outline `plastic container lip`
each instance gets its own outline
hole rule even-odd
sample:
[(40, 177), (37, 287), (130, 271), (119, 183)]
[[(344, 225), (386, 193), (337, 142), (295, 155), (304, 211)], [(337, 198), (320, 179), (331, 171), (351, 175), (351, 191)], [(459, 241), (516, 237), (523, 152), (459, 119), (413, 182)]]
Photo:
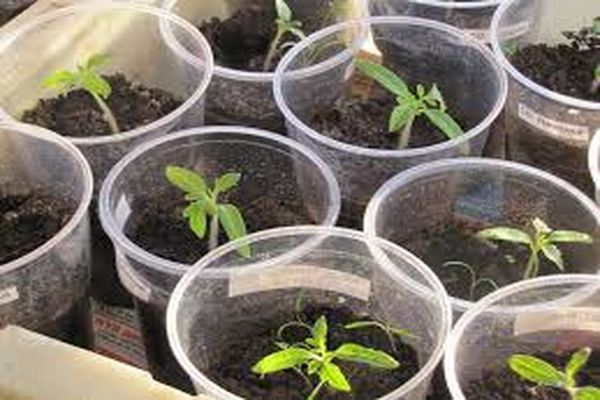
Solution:
[[(401, 255), (410, 261), (423, 275), (432, 286), (434, 291), (442, 294), (442, 321), (441, 338), (448, 337), (452, 322), (450, 305), (444, 287), (432, 271), (420, 260), (403, 248), (383, 239), (367, 236), (361, 232), (339, 227), (305, 226), (277, 228), (255, 233), (246, 237), (246, 243), (250, 244), (260, 241), (284, 236), (305, 235), (331, 235), (348, 239), (367, 242)], [(176, 358), (193, 381), (198, 382), (212, 394), (220, 398), (228, 400), (245, 400), (235, 395), (215, 384), (204, 375), (198, 371), (186, 354), (178, 338), (177, 316), (179, 311), (179, 306), (187, 288), (198, 275), (202, 274), (204, 268), (223, 255), (236, 250), (238, 243), (230, 242), (210, 253), (195, 264), (178, 283), (171, 297), (167, 310), (167, 333), (169, 342)], [(440, 340), (427, 362), (410, 380), (392, 392), (376, 400), (391, 400), (396, 399), (414, 389), (424, 378), (432, 373), (441, 359), (445, 348), (445, 340)], [(406, 277), (397, 269), (391, 267), (388, 262), (379, 264), (394, 281), (403, 281)]]
[(544, 97), (559, 103), (562, 103), (568, 106), (587, 110), (600, 111), (600, 102), (596, 102), (580, 99), (562, 94), (548, 89), (528, 78), (515, 68), (505, 55), (502, 49), (499, 41), (500, 27), (500, 22), (507, 11), (517, 0), (504, 0), (493, 16), (491, 26), (491, 44), (496, 57), (506, 71), (522, 85)]
[(92, 200), (93, 190), (93, 177), (91, 169), (88, 162), (78, 148), (76, 147), (66, 139), (55, 133), (46, 129), (37, 126), (14, 122), (2, 121), (0, 124), (0, 130), (6, 129), (19, 132), (19, 134), (26, 135), (59, 146), (70, 154), (77, 163), (83, 176), (83, 182), (84, 186), (79, 204), (73, 214), (67, 222), (54, 236), (31, 252), (26, 254), (21, 257), (0, 266), (0, 275), (16, 270), (38, 259), (52, 250), (55, 246), (66, 238), (81, 222), (86, 215)]
[[(306, 133), (313, 139), (327, 146), (340, 149), (347, 152), (369, 157), (386, 158), (396, 157), (400, 158), (423, 155), (452, 148), (467, 142), (487, 128), (495, 120), (502, 110), (508, 94), (508, 85), (506, 75), (495, 59), (493, 53), (482, 44), (469, 36), (459, 29), (446, 24), (431, 20), (413, 17), (393, 16), (379, 16), (339, 23), (312, 34), (291, 49), (280, 62), (275, 73), (274, 84), (274, 96), (277, 104), (286, 119)], [(285, 71), (297, 55), (310, 44), (327, 37), (336, 32), (357, 24), (380, 25), (397, 25), (401, 24), (423, 26), (443, 31), (467, 44), (477, 48), (486, 59), (495, 71), (500, 82), (500, 95), (496, 103), (488, 115), (477, 125), (457, 138), (434, 145), (411, 149), (395, 150), (377, 149), (361, 147), (342, 142), (323, 135), (310, 127), (294, 114), (287, 104), (282, 91), (283, 74), (291, 74)]]
[(590, 149), (588, 155), (588, 164), (594, 185), (597, 191), (600, 189), (600, 165), (599, 161), (600, 153), (600, 129), (598, 129), (595, 134), (590, 144)]
[[(446, 159), (430, 162), (413, 167), (396, 175), (381, 186), (374, 195), (368, 205), (363, 221), (364, 230), (367, 234), (376, 236), (376, 217), (383, 203), (384, 199), (398, 188), (405, 186), (418, 179), (442, 172), (460, 171), (460, 167), (486, 168), (490, 170), (509, 170), (535, 177), (546, 182), (550, 185), (558, 187), (567, 192), (583, 205), (591, 215), (595, 217), (598, 225), (600, 225), (600, 209), (582, 192), (564, 180), (546, 172), (530, 166), (510, 161), (494, 159), (467, 157), (468, 158)], [(472, 308), (475, 302), (449, 296), (451, 305), (455, 311), (464, 312)]]
[(255, 137), (267, 139), (284, 144), (298, 152), (315, 164), (323, 176), (332, 195), (330, 205), (323, 223), (327, 225), (333, 225), (338, 216), (341, 205), (340, 189), (333, 173), (324, 161), (300, 144), (290, 139), (264, 130), (238, 126), (209, 126), (207, 127), (189, 129), (158, 138), (140, 145), (122, 159), (111, 169), (100, 190), (99, 201), (99, 213), (102, 226), (106, 233), (114, 242), (118, 242), (121, 251), (127, 256), (137, 260), (141, 263), (159, 271), (182, 275), (189, 269), (190, 265), (172, 261), (156, 256), (133, 243), (119, 228), (111, 210), (110, 199), (111, 191), (116, 180), (123, 170), (138, 159), (142, 155), (153, 148), (162, 144), (188, 137), (193, 137), (206, 134), (225, 133), (233, 133), (246, 136), (250, 138)]
[(500, 300), (508, 297), (513, 294), (529, 289), (551, 286), (560, 286), (566, 284), (593, 284), (600, 285), (600, 276), (579, 274), (580, 275), (557, 275), (538, 278), (532, 280), (522, 281), (500, 289), (483, 298), (477, 303), (461, 317), (455, 326), (447, 342), (447, 349), (443, 364), (447, 385), (454, 400), (466, 400), (462, 392), (456, 378), (457, 374), (456, 363), (456, 351), (458, 347), (459, 341), (467, 328), (475, 319), (480, 313)]
[(473, 1), (464, 1), (432, 0), (411, 0), (412, 3), (429, 5), (435, 7), (445, 8), (452, 9), (473, 9), (487, 7), (492, 7), (497, 6), (507, 0), (495, 0)]
[[(205, 93), (210, 83), (214, 70), (214, 63), (213, 54), (209, 44), (202, 34), (188, 22), (181, 18), (162, 9), (141, 4), (107, 2), (109, 3), (92, 3), (69, 6), (58, 9), (39, 16), (12, 31), (0, 34), (0, 49), (4, 48), (9, 45), (20, 36), (36, 29), (41, 25), (55, 19), (82, 11), (98, 10), (102, 11), (111, 10), (122, 10), (142, 13), (155, 16), (175, 24), (192, 36), (200, 46), (206, 59), (202, 60), (188, 51), (183, 51), (179, 48), (175, 49), (178, 56), (183, 58), (188, 64), (204, 69), (204, 75), (193, 94), (186, 99), (181, 105), (170, 113), (155, 121), (125, 132), (98, 137), (83, 138), (64, 136), (76, 145), (84, 146), (114, 143), (132, 139), (157, 129), (162, 126), (172, 123), (194, 105)], [(16, 121), (16, 119), (0, 108), (0, 116), (5, 119)]]

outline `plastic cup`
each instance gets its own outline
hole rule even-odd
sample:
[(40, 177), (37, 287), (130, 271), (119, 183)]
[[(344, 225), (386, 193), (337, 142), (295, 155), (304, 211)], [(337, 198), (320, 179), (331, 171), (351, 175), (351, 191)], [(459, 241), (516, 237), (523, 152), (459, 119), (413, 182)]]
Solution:
[[(508, 161), (478, 158), (463, 158), (437, 161), (418, 166), (397, 175), (379, 189), (369, 204), (364, 221), (365, 232), (404, 245), (416, 236), (456, 221), (467, 222), (475, 226), (480, 225), (487, 227), (501, 226), (528, 227), (534, 217), (540, 218), (553, 228), (586, 232), (594, 237), (595, 244), (561, 247), (567, 268), (574, 273), (597, 273), (600, 250), (600, 210), (588, 197), (567, 182), (535, 168)], [(452, 308), (456, 317), (473, 307), (473, 301), (451, 297)], [(501, 276), (484, 276), (499, 283), (507, 278)], [(415, 253), (427, 262), (428, 254)], [(440, 271), (441, 265), (429, 265), (435, 270)], [(446, 261), (464, 261), (450, 258)]]
[[(184, 166), (201, 172), (209, 181), (226, 172), (236, 171), (242, 174), (242, 180), (235, 192), (233, 202), (244, 212), (244, 207), (262, 199), (271, 201), (273, 205), (290, 204), (291, 199), (302, 198), (303, 211), (317, 224), (335, 225), (340, 205), (339, 189), (332, 172), (317, 156), (296, 142), (273, 133), (242, 127), (207, 127), (180, 132), (153, 141), (137, 148), (114, 167), (101, 189), (100, 200), (100, 217), (104, 228), (115, 246), (118, 272), (122, 283), (133, 296), (140, 313), (148, 350), (152, 372), (161, 379), (170, 381), (170, 375), (176, 376), (176, 364), (170, 353), (165, 335), (164, 319), (168, 298), (180, 278), (191, 266), (152, 254), (130, 239), (126, 224), (153, 202), (160, 203), (183, 195), (164, 178), (164, 168), (170, 164)], [(271, 226), (286, 225), (285, 215), (269, 208)], [(265, 228), (248, 226), (250, 232)], [(152, 198), (146, 194), (152, 188)], [(176, 380), (175, 384), (185, 385)]]
[(600, 130), (598, 130), (595, 135), (589, 146), (588, 160), (588, 164), (593, 183), (594, 183), (595, 191), (594, 189), (596, 203), (600, 206)]
[[(284, 121), (273, 97), (272, 90), (274, 72), (256, 72), (231, 68), (217, 63), (214, 76), (208, 89), (206, 108), (207, 120), (209, 124), (221, 124), (251, 126), (278, 132), (284, 132)], [(219, 0), (200, 2), (193, 0), (165, 0), (164, 4), (166, 8), (198, 26), (204, 21), (209, 21), (213, 18), (225, 20), (239, 11), (247, 9), (267, 11), (266, 7), (273, 8), (275, 1), (241, 1)], [(332, 2), (325, 2), (321, 0), (289, 0), (285, 2), (293, 10), (294, 18), (299, 21), (303, 21), (306, 30), (307, 21), (316, 21), (323, 28), (330, 23), (348, 17), (334, 15), (330, 21)], [(353, 0), (335, 0), (345, 9)], [(357, 0), (357, 4), (365, 9), (364, 0)], [(168, 37), (170, 33), (166, 30), (164, 35)]]
[(23, 195), (32, 192), (61, 199), (73, 211), (67, 221), (54, 236), (31, 252), (0, 266), (0, 328), (9, 324), (17, 325), (81, 345), (86, 344), (89, 319), (86, 294), (90, 276), (90, 243), (87, 211), (91, 201), (93, 188), (92, 175), (90, 168), (80, 151), (66, 140), (47, 130), (30, 125), (0, 122), (0, 192), (6, 195)]
[[(506, 77), (489, 50), (457, 29), (434, 21), (404, 17), (374, 17), (365, 20), (342, 23), (325, 29), (312, 35), (294, 48), (284, 57), (277, 70), (274, 84), (275, 98), (286, 119), (288, 135), (313, 149), (332, 166), (342, 189), (343, 207), (342, 217), (352, 226), (360, 225), (360, 219), (370, 198), (380, 185), (397, 173), (412, 166), (432, 160), (467, 155), (480, 155), (487, 138), (490, 125), (500, 113), (506, 94)], [(435, 82), (444, 92), (447, 103), (461, 110), (473, 122), (473, 127), (458, 138), (427, 147), (401, 150), (388, 150), (360, 147), (335, 140), (311, 126), (313, 117), (328, 107), (352, 85), (349, 72), (354, 57), (365, 42), (367, 28), (372, 30), (375, 43), (383, 54), (384, 65), (402, 73), (403, 78), (410, 83)]]
[(597, 345), (599, 339), (597, 326), (598, 308), (598, 296), (600, 292), (600, 277), (592, 275), (565, 275), (539, 278), (510, 285), (482, 299), (458, 321), (448, 341), (444, 362), (445, 377), (453, 399), (464, 400), (466, 391), (470, 382), (481, 378), (485, 370), (502, 367), (510, 356), (517, 353), (534, 355), (547, 352), (553, 353), (558, 351), (571, 354), (583, 347)]
[[(508, 159), (529, 164), (548, 171), (571, 182), (591, 196), (593, 190), (586, 163), (589, 142), (594, 132), (600, 125), (600, 103), (575, 98), (552, 91), (536, 83), (524, 75), (512, 65), (508, 51), (517, 45), (521, 47), (533, 44), (544, 43), (555, 45), (566, 41), (562, 34), (566, 31), (577, 31), (584, 26), (590, 26), (595, 15), (600, 15), (600, 3), (592, 0), (575, 0), (561, 7), (553, 0), (506, 0), (499, 8), (492, 22), (492, 45), (497, 58), (509, 75), (509, 94), (506, 106), (507, 120), (506, 126)], [(518, 21), (526, 21), (525, 28), (516, 36), (511, 28)]]
[(444, 290), (440, 283), (423, 263), (405, 250), (386, 241), (346, 229), (308, 226), (298, 226), (265, 231), (248, 236), (246, 242), (252, 247), (252, 258), (242, 261), (236, 254), (238, 243), (230, 243), (212, 252), (197, 263), (182, 279), (175, 290), (169, 304), (167, 323), (169, 341), (178, 361), (190, 376), (198, 392), (217, 398), (230, 400), (242, 398), (211, 381), (206, 372), (223, 347), (239, 339), (239, 335), (249, 334), (245, 327), (293, 316), (296, 302), (300, 293), (304, 306), (323, 307), (345, 306), (357, 313), (368, 311), (371, 317), (409, 330), (420, 338), (416, 341), (406, 340), (417, 350), (420, 366), (418, 372), (408, 381), (377, 399), (425, 399), (431, 376), (442, 355), (445, 338), (451, 324), (449, 308)]

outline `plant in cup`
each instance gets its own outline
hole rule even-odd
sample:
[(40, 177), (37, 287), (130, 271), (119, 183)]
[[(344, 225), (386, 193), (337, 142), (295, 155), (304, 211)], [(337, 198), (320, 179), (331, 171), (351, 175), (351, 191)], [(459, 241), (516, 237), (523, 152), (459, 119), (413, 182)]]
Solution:
[(539, 272), (540, 260), (540, 253), (557, 267), (560, 271), (564, 271), (565, 269), (562, 253), (557, 244), (564, 243), (577, 243), (588, 244), (593, 243), (593, 238), (588, 234), (576, 231), (564, 230), (552, 230), (541, 218), (533, 218), (532, 223), (533, 230), (532, 234), (519, 229), (508, 227), (496, 227), (483, 230), (476, 235), (480, 238), (493, 241), (509, 242), (528, 246), (530, 252), (528, 261), (525, 268), (523, 279), (536, 278)]
[(54, 90), (61, 94), (76, 89), (82, 89), (91, 95), (103, 113), (105, 119), (109, 126), (112, 133), (115, 134), (119, 132), (119, 127), (115, 117), (110, 108), (106, 102), (111, 95), (112, 89), (108, 81), (102, 77), (98, 70), (108, 62), (108, 56), (104, 54), (97, 54), (90, 56), (83, 64), (78, 64), (75, 70), (59, 70), (46, 77), (43, 82), (43, 87)]
[(399, 132), (398, 148), (403, 149), (407, 147), (410, 141), (413, 124), (417, 118), (424, 116), (432, 123), (449, 139), (454, 139), (463, 133), (463, 128), (449, 115), (443, 96), (435, 83), (427, 90), (423, 84), (417, 84), (415, 91), (411, 91), (408, 85), (397, 75), (392, 71), (381, 65), (373, 62), (361, 59), (355, 59), (355, 65), (359, 71), (377, 82), (396, 97), (397, 103), (389, 118), (388, 127), (389, 132)]
[[(218, 246), (219, 228), (223, 228), (229, 240), (235, 240), (246, 236), (247, 232), (246, 225), (241, 212), (235, 205), (219, 203), (219, 196), (231, 190), (237, 186), (241, 178), (241, 173), (227, 173), (215, 179), (211, 189), (202, 176), (194, 171), (170, 164), (166, 169), (165, 174), (169, 182), (185, 193), (185, 200), (189, 201), (189, 205), (183, 210), (183, 217), (187, 219), (191, 230), (201, 239), (205, 238), (208, 232), (209, 240), (209, 249), (213, 250)], [(244, 257), (250, 257), (251, 253), (249, 245), (241, 244), (237, 251)]]
[(577, 374), (584, 368), (588, 361), (592, 352), (588, 346), (579, 350), (572, 355), (565, 368), (562, 370), (539, 358), (530, 355), (516, 354), (512, 356), (508, 359), (508, 365), (511, 370), (520, 377), (541, 387), (549, 387), (561, 389), (568, 393), (572, 400), (600, 400), (600, 388), (589, 386), (579, 387), (577, 381)]
[[(311, 392), (306, 400), (314, 400), (322, 389), (326, 387), (339, 392), (352, 392), (351, 385), (343, 371), (335, 362), (337, 360), (362, 364), (373, 368), (393, 370), (400, 366), (399, 362), (390, 355), (382, 351), (370, 348), (354, 343), (344, 343), (334, 350), (328, 349), (328, 324), (325, 316), (320, 316), (312, 326), (300, 321), (294, 321), (293, 325), (287, 324), (281, 327), (279, 331), (279, 337), (287, 327), (297, 326), (307, 331), (307, 336), (302, 342), (289, 343), (282, 340), (276, 343), (280, 350), (266, 356), (259, 361), (253, 366), (252, 371), (256, 374), (263, 376), (287, 370), (295, 371), (311, 386)], [(311, 376), (315, 376), (319, 379), (316, 385), (312, 384)]]
[(302, 23), (294, 19), (292, 11), (284, 0), (275, 0), (275, 6), (277, 17), (275, 21), (276, 27), (276, 33), (269, 47), (269, 49), (263, 65), (263, 70), (268, 71), (271, 69), (273, 61), (278, 53), (284, 50), (285, 48), (293, 46), (296, 42), (283, 42), (286, 35), (290, 34), (301, 40), (305, 38), (306, 36), (302, 30)]
[(477, 288), (486, 285), (493, 291), (500, 289), (498, 285), (494, 280), (490, 278), (480, 278), (477, 273), (474, 267), (466, 263), (459, 261), (448, 261), (443, 264), (443, 268), (451, 268), (462, 269), (468, 272), (470, 278), (469, 291), (469, 300), (473, 301), (477, 300), (475, 295)]

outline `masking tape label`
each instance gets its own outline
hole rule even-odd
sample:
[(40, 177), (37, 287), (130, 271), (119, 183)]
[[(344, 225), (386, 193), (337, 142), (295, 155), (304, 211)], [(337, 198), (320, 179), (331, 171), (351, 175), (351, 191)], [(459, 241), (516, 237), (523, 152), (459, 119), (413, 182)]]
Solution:
[(600, 310), (595, 308), (587, 307), (566, 307), (550, 311), (542, 312), (523, 313), (517, 316), (514, 323), (514, 332), (515, 336), (547, 331), (562, 331), (567, 330), (600, 332)]
[(19, 299), (19, 294), (18, 290), (16, 286), (12, 286), (4, 289), (0, 289), (0, 306), (4, 305), (9, 304)]
[(536, 112), (523, 104), (520, 103), (518, 107), (518, 112), (519, 118), (536, 128), (552, 135), (560, 137), (567, 137), (574, 139), (586, 141), (589, 139), (590, 129), (586, 126), (566, 123), (557, 121), (546, 117)]

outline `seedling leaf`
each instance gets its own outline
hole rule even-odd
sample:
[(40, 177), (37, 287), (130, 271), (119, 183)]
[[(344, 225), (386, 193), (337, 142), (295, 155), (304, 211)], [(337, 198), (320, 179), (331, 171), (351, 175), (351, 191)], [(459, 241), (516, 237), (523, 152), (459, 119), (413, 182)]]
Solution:
[(252, 372), (262, 375), (272, 374), (278, 372), (298, 366), (310, 360), (313, 356), (311, 352), (304, 349), (292, 347), (292, 348), (285, 349), (271, 354), (262, 359), (252, 367)]
[(186, 193), (195, 196), (199, 196), (207, 190), (207, 186), (204, 180), (200, 175), (193, 171), (185, 168), (172, 165), (166, 166), (166, 176), (170, 183)]
[(591, 355), (592, 350), (588, 347), (584, 347), (572, 355), (565, 369), (565, 373), (571, 378), (575, 379), (575, 377), (587, 363)]
[(355, 65), (360, 71), (376, 81), (385, 88), (405, 101), (415, 98), (414, 97), (405, 82), (393, 72), (382, 65), (367, 60), (359, 59), (355, 59)]
[(214, 191), (216, 196), (220, 194), (228, 191), (237, 186), (241, 178), (241, 174), (237, 173), (227, 173), (220, 177), (215, 180)]
[(43, 84), (45, 88), (56, 90), (61, 92), (67, 90), (68, 90), (77, 84), (77, 76), (73, 72), (66, 70), (59, 70), (44, 79)]
[(536, 384), (557, 387), (561, 388), (565, 386), (567, 380), (565, 374), (559, 371), (553, 366), (545, 361), (533, 356), (518, 354), (510, 357), (508, 362), (510, 368), (522, 378), (527, 380)]
[(558, 247), (552, 244), (547, 244), (543, 246), (542, 245), (541, 250), (546, 257), (558, 267), (561, 271), (565, 270), (562, 254)]
[(275, 2), (278, 19), (279, 19), (285, 22), (289, 22), (292, 18), (292, 12), (290, 8), (286, 3), (284, 0), (276, 0)]
[(521, 230), (508, 227), (496, 227), (483, 230), (478, 232), (477, 236), (483, 239), (492, 240), (496, 240), (505, 241), (524, 244), (531, 244), (532, 241), (529, 235)]
[(91, 70), (97, 69), (107, 64), (109, 60), (109, 56), (105, 54), (94, 54), (88, 59), (86, 63), (85, 68)]
[(315, 345), (320, 349), (327, 349), (327, 343), (328, 327), (326, 318), (322, 315), (316, 322), (312, 330)]
[(330, 363), (324, 363), (321, 368), (319, 372), (319, 376), (321, 380), (325, 382), (334, 389), (341, 392), (351, 392), (351, 387), (345, 376), (341, 370), (337, 365)]
[(189, 224), (191, 229), (200, 239), (204, 238), (206, 234), (207, 222), (207, 215), (203, 204), (199, 202), (194, 202), (191, 206), (187, 208), (188, 212)]
[(575, 394), (575, 400), (600, 400), (600, 389), (599, 389), (595, 387), (582, 387), (577, 390)]
[(555, 243), (592, 243), (595, 241), (591, 235), (584, 233), (575, 231), (563, 230), (557, 230), (551, 232), (548, 236), (548, 241)]
[(400, 365), (393, 357), (383, 351), (367, 348), (357, 344), (347, 343), (348, 344), (343, 344), (336, 350), (334, 352), (335, 357), (347, 361), (365, 364), (376, 368), (387, 369), (397, 369)]
[(408, 124), (414, 117), (415, 110), (412, 104), (407, 102), (395, 107), (390, 117), (389, 124), (388, 128), (389, 132), (396, 132), (400, 130), (404, 126)]
[(463, 131), (459, 124), (449, 115), (445, 112), (440, 109), (428, 109), (424, 110), (425, 114), (433, 124), (445, 134), (448, 138), (453, 139), (461, 135)]
[[(245, 223), (241, 213), (238, 208), (230, 204), (226, 204), (217, 206), (217, 213), (219, 220), (225, 231), (228, 238), (232, 241), (246, 236), (247, 232)], [(245, 244), (240, 246), (238, 250), (241, 255), (248, 259), (251, 255), (250, 247)]]

